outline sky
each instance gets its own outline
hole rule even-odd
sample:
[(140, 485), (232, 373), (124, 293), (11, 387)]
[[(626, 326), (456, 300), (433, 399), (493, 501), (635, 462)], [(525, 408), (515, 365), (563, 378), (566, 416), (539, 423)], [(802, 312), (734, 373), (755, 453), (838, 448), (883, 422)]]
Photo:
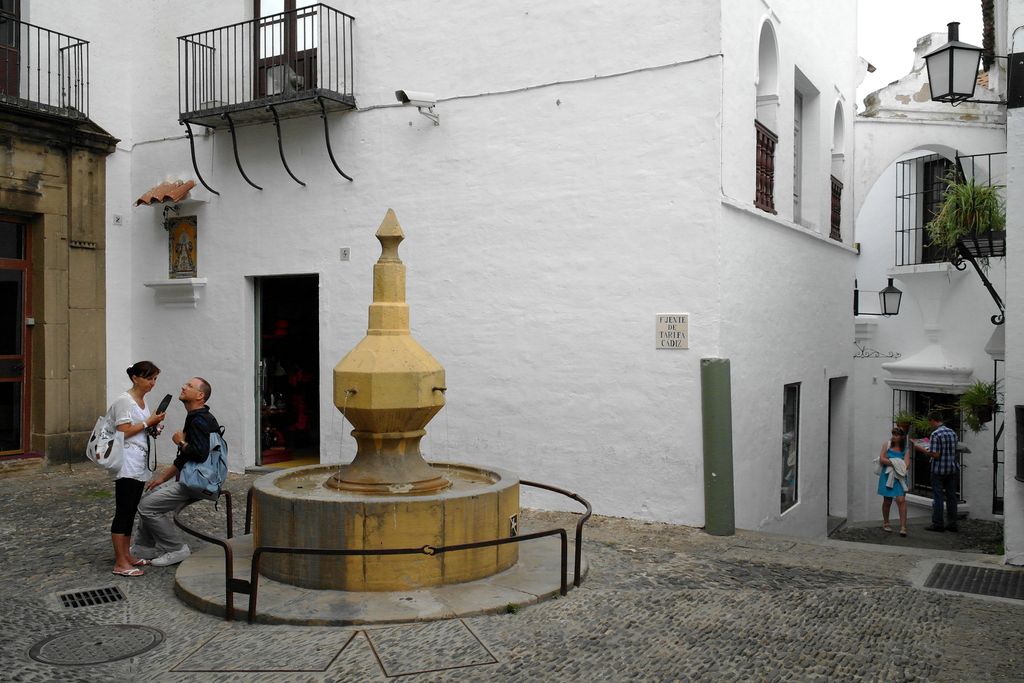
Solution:
[(960, 41), (981, 47), (982, 43), (981, 0), (859, 0), (858, 54), (876, 67), (876, 73), (869, 73), (857, 91), (857, 109), (862, 112), (864, 96), (909, 73), (913, 65), (913, 52), (917, 39), (931, 32), (946, 32), (946, 24), (952, 21), (960, 21)]

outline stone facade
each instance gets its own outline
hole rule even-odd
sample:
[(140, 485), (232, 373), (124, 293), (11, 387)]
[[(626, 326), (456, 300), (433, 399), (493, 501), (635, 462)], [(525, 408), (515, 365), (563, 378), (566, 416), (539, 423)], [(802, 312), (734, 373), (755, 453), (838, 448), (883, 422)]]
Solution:
[(28, 454), (44, 457), (51, 462), (64, 462), (82, 448), (96, 418), (106, 407), (105, 362), (105, 242), (104, 213), (106, 190), (105, 163), (117, 140), (91, 122), (33, 113), (13, 107), (0, 108), (0, 212), (25, 221), (32, 263), (28, 281), (30, 299), (26, 313), (36, 321), (26, 329), (26, 342), (31, 358), (27, 380), (30, 392)]

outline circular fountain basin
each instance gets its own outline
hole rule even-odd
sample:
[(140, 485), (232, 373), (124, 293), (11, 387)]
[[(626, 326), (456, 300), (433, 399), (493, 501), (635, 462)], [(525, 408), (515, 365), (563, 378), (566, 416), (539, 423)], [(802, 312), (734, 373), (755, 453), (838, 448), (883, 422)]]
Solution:
[[(519, 477), (498, 469), (450, 463), (430, 463), (433, 468), (452, 482), (452, 487), (429, 495), (404, 494), (399, 486), (391, 495), (349, 493), (324, 486), (338, 466), (318, 465), (290, 469), (262, 476), (254, 482), (253, 517), (254, 546), (354, 549), (441, 547), (510, 537), (519, 513)], [(307, 588), (359, 591), (398, 591), (470, 581), (493, 575), (514, 565), (518, 559), (518, 543), (434, 554), (325, 556), (268, 553), (261, 557), (261, 574), (278, 581)]]

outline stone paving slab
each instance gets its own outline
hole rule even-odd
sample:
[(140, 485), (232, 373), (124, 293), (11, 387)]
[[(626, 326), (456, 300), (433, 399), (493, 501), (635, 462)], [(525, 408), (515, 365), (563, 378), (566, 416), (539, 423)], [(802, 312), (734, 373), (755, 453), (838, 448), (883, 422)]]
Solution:
[(368, 631), (367, 636), (387, 677), (404, 676), (416, 673), (434, 673), (446, 670), (499, 663), (461, 619), (424, 624), (415, 624)]
[[(587, 526), (585, 544), (591, 571), (583, 585), (566, 596), (505, 613), (413, 625), (451, 630), (415, 632), (410, 625), (375, 627), (297, 627), (227, 622), (189, 607), (174, 596), (174, 568), (150, 568), (138, 579), (114, 577), (108, 529), (113, 510), (112, 485), (103, 472), (83, 463), (72, 471), (32, 472), (0, 478), (0, 649), (0, 677), (5, 681), (274, 681), (646, 681), (1024, 681), (1024, 604), (918, 589), (915, 578), (939, 560), (1002, 567), (996, 556), (781, 537), (742, 531), (731, 537), (711, 537), (697, 529), (596, 516)], [(76, 629), (114, 624), (138, 624), (159, 629), (167, 636), (156, 648), (128, 660), (88, 666), (52, 666), (30, 659), (29, 649), (44, 638)], [(116, 585), (127, 594), (123, 602), (78, 609), (58, 608), (52, 598), (58, 591)], [(529, 511), (523, 514), (523, 531), (559, 524), (572, 529), (575, 515)], [(224, 518), (211, 508), (195, 511), (194, 521), (217, 534)], [(232, 476), (228, 486), (241, 495), (253, 477)], [(374, 645), (395, 642), (384, 666)], [(471, 643), (470, 635), (491, 655), (492, 663)], [(236, 510), (236, 531), (241, 532), (242, 515)], [(588, 494), (600, 512), (600, 497)], [(387, 671), (410, 672), (396, 679)]]
[(254, 671), (307, 672), (325, 672), (356, 635), (354, 631), (326, 630), (308, 632), (298, 629), (277, 631), (275, 639), (267, 639), (260, 630), (249, 629), (212, 636), (195, 651), (172, 669), (177, 672), (214, 672), (225, 671), (248, 672)]

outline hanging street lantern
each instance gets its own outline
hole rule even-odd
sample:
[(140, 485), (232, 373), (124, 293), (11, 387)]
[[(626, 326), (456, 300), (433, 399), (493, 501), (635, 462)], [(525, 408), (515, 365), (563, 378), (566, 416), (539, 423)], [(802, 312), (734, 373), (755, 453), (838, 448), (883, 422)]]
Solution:
[(864, 315), (877, 316), (894, 316), (898, 314), (902, 296), (902, 291), (897, 288), (893, 285), (893, 278), (888, 278), (888, 285), (882, 290), (878, 292), (880, 313), (860, 311), (860, 303), (859, 299), (861, 292), (855, 279), (853, 303), (853, 312), (854, 316)]
[(880, 307), (883, 315), (897, 315), (899, 311), (902, 296), (902, 292), (893, 285), (893, 278), (888, 278), (888, 284), (884, 289), (879, 292)]
[(959, 41), (958, 30), (959, 22), (949, 22), (948, 27), (948, 42), (925, 56), (932, 101), (956, 104), (972, 99), (975, 91), (982, 48)]

